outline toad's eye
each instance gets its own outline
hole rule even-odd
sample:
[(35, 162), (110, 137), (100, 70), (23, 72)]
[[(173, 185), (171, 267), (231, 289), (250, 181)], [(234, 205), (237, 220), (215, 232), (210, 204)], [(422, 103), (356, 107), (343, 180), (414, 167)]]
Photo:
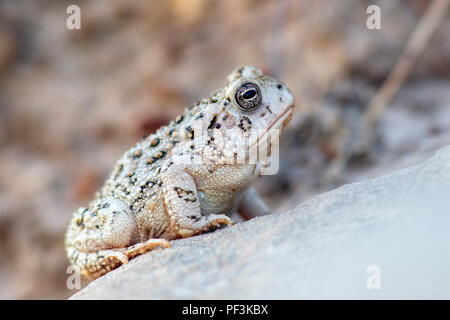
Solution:
[(241, 86), (236, 92), (235, 99), (240, 108), (246, 111), (250, 111), (254, 110), (260, 106), (261, 100), (261, 95), (260, 90), (258, 86), (252, 83), (246, 83)]

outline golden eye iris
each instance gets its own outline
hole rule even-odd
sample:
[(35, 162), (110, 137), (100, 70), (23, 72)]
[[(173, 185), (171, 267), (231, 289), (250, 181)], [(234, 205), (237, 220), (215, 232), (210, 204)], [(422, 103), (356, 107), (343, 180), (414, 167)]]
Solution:
[(250, 111), (254, 110), (259, 107), (262, 99), (261, 94), (259, 87), (255, 84), (251, 83), (244, 83), (237, 91), (235, 97), (237, 103), (243, 110)]

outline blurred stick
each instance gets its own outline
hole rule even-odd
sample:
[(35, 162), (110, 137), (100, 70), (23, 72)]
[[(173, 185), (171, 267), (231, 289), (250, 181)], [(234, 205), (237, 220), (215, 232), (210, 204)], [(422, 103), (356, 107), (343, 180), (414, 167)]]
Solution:
[[(449, 5), (450, 0), (434, 0), (428, 7), (425, 13), (414, 30), (405, 49), (396, 64), (379, 90), (371, 101), (366, 112), (363, 116), (361, 124), (362, 126), (361, 137), (352, 148), (355, 154), (365, 154), (370, 148), (372, 140), (374, 137), (373, 131), (376, 123), (409, 74), (417, 59), (421, 54), (445, 15)], [(348, 139), (349, 130), (344, 128), (342, 142), (337, 156), (326, 173), (326, 179), (334, 179), (343, 168), (347, 162), (348, 155), (344, 150), (345, 141)]]
[(420, 22), (415, 29), (403, 53), (395, 66), (390, 73), (380, 89), (371, 101), (367, 110), (363, 118), (364, 132), (370, 137), (375, 124), (390, 102), (402, 85), (409, 74), (417, 59), (421, 54), (445, 15), (449, 5), (450, 0), (434, 0), (428, 7)]

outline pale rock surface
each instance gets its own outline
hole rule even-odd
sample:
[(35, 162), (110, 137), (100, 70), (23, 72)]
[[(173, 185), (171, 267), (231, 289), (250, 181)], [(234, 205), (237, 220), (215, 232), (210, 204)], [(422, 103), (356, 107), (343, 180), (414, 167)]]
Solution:
[[(450, 147), (446, 147), (428, 160), (418, 165), (378, 178), (348, 185), (321, 195), (290, 212), (265, 216), (208, 234), (172, 242), (172, 248), (150, 252), (133, 260), (128, 264), (98, 279), (71, 298), (76, 299), (259, 299), (359, 298), (378, 299), (403, 298), (450, 298)], [(368, 289), (366, 283), (371, 276), (366, 272), (370, 265), (379, 266), (381, 289)]]

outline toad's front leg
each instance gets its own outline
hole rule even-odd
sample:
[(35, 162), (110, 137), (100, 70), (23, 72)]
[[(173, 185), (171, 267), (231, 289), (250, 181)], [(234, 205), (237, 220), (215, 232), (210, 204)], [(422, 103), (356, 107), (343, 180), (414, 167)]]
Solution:
[(224, 214), (208, 214), (205, 212), (201, 212), (200, 202), (196, 185), (194, 178), (181, 166), (174, 165), (160, 175), (163, 183), (163, 190), (165, 206), (170, 221), (163, 237), (170, 239), (183, 238), (213, 230), (225, 225), (232, 225), (232, 220)]

